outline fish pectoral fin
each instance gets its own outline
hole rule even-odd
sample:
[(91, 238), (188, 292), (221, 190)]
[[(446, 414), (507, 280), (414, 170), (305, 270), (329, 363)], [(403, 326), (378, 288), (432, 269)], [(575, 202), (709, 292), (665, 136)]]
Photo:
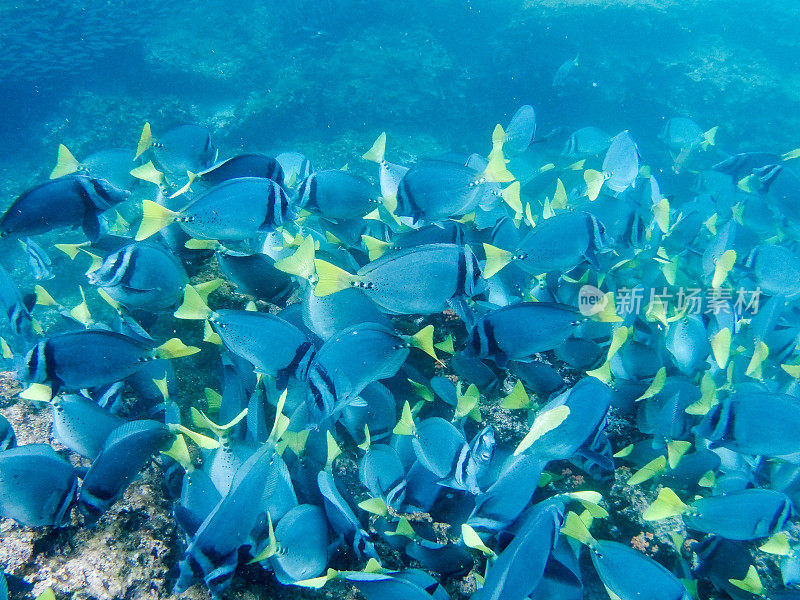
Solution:
[(358, 281), (360, 278), (326, 261), (319, 259), (315, 259), (314, 264), (318, 279), (314, 289), (314, 294), (319, 297), (329, 295), (348, 288)]

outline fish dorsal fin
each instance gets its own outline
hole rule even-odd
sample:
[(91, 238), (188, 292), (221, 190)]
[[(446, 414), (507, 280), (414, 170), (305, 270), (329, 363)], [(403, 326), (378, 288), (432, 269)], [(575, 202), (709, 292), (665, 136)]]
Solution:
[(50, 174), (50, 179), (54, 179), (76, 172), (80, 166), (80, 162), (76, 159), (65, 145), (60, 144), (58, 148), (58, 156), (56, 165)]

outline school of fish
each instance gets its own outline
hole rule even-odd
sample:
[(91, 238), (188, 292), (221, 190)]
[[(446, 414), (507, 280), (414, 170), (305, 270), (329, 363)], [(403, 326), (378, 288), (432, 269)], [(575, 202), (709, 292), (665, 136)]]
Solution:
[[(450, 599), (455, 579), (470, 578), (473, 600), (582, 599), (592, 580), (617, 600), (684, 600), (701, 597), (800, 599), (800, 544), (795, 521), (800, 494), (800, 209), (800, 179), (793, 163), (800, 151), (727, 154), (716, 146), (717, 127), (706, 130), (686, 117), (667, 120), (653, 156), (641, 156), (632, 132), (607, 133), (593, 126), (537, 138), (535, 108), (523, 105), (505, 127), (496, 126), (484, 152), (439, 154), (405, 165), (389, 162), (385, 132), (362, 157), (362, 165), (378, 164), (374, 179), (362, 178), (351, 168), (317, 170), (302, 153), (224, 155), (205, 128), (189, 124), (156, 131), (146, 124), (136, 148), (101, 150), (80, 160), (62, 145), (50, 179), (22, 192), (0, 216), (0, 237), (28, 260), (29, 276), (0, 267), (0, 351), (24, 388), (19, 401), (52, 407), (52, 435), (68, 452), (42, 444), (18, 445), (12, 425), (0, 413), (0, 515), (27, 527), (92, 526), (116, 503), (146, 464), (156, 460), (163, 472), (183, 539), (175, 592), (199, 583), (220, 599), (244, 563), (258, 564), (284, 585), (320, 588), (337, 579), (370, 600)], [(640, 523), (663, 521), (672, 545), (656, 559), (609, 534), (616, 517), (608, 496), (613, 482), (641, 491), (648, 502)], [(219, 372), (200, 372), (205, 397), (186, 397), (177, 379), (199, 354)], [(80, 292), (81, 303), (66, 306), (50, 294), (56, 282)], [(63, 282), (55, 264), (88, 266), (84, 280)], [(46, 233), (71, 230), (72, 236), (50, 246)], [(67, 453), (89, 460), (89, 468), (75, 468)], [(559, 81), (578, 65), (577, 57), (559, 69)], [(0, 572), (0, 600), (9, 598), (6, 578)], [(564, 472), (582, 474), (568, 485)], [(357, 464), (357, 482), (345, 466)]]

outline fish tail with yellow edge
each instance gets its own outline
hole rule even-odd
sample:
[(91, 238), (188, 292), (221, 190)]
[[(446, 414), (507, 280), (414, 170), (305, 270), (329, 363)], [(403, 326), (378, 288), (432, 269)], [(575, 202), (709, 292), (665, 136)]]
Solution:
[(143, 127), (137, 146), (136, 154), (134, 160), (138, 159), (152, 144), (153, 139), (152, 138), (150, 122), (146, 122)]
[(311, 235), (307, 235), (302, 241), (295, 252), (287, 257), (276, 261), (274, 265), (276, 269), (305, 279), (311, 279), (314, 273), (315, 263), (315, 242)]
[(185, 345), (179, 338), (171, 338), (161, 345), (155, 348), (153, 352), (153, 357), (161, 359), (171, 359), (189, 356), (200, 352), (200, 348)]
[(361, 279), (357, 276), (352, 274), (326, 261), (319, 259), (315, 259), (314, 264), (318, 278), (314, 290), (314, 294), (318, 297), (329, 295), (340, 291), (350, 287)]
[(144, 200), (142, 210), (142, 219), (138, 230), (135, 237), (135, 241), (141, 241), (148, 238), (175, 221), (179, 213), (170, 210), (156, 203), (149, 200)]
[(386, 132), (382, 132), (367, 152), (362, 155), (363, 159), (380, 164), (384, 162), (386, 139)]
[(702, 149), (705, 150), (711, 146), (715, 146), (715, 137), (718, 130), (718, 126), (715, 126), (708, 130), (709, 131), (704, 132), (702, 136), (703, 140), (701, 144)]
[(169, 196), (170, 199), (174, 198), (183, 194), (189, 191), (193, 182), (197, 178), (197, 174), (187, 170), (187, 175), (188, 179), (186, 184)]
[(213, 312), (208, 306), (200, 293), (191, 285), (187, 283), (184, 293), (184, 299), (182, 305), (173, 313), (176, 318), (188, 320), (204, 320), (211, 316)]
[(80, 162), (76, 159), (65, 145), (60, 144), (58, 150), (57, 163), (50, 175), (50, 179), (54, 179), (76, 172), (80, 167)]
[(362, 235), (361, 237), (362, 241), (367, 249), (370, 261), (378, 259), (389, 249), (391, 245), (390, 243), (368, 235)]
[(493, 276), (514, 260), (514, 256), (512, 252), (484, 243), (483, 245), (486, 258), (486, 263), (481, 272), (485, 280)]

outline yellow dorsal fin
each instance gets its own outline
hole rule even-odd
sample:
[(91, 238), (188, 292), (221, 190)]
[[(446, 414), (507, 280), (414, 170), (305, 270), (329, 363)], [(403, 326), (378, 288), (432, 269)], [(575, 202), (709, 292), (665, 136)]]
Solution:
[(551, 204), (554, 209), (562, 209), (566, 208), (568, 201), (567, 194), (562, 180), (558, 177), (556, 184), (556, 189)]
[(206, 304), (208, 301), (208, 296), (219, 288), (224, 282), (224, 280), (220, 278), (216, 278), (208, 281), (198, 283), (193, 286), (195, 291), (198, 293)]
[(83, 242), (81, 243), (62, 243), (54, 244), (54, 247), (67, 255), (70, 259), (74, 259), (77, 255), (80, 249), (90, 245), (90, 242)]
[(143, 127), (137, 146), (136, 154), (134, 160), (138, 159), (151, 145), (152, 143), (151, 127), (149, 122), (146, 122)]
[(370, 149), (362, 155), (363, 159), (380, 164), (384, 161), (386, 140), (386, 132), (382, 132), (375, 141)]
[(65, 145), (60, 144), (58, 148), (58, 154), (57, 163), (50, 175), (50, 179), (54, 179), (76, 172), (80, 166), (80, 162), (76, 159)]
[(84, 291), (82, 287), (79, 287), (82, 300), (77, 306), (70, 310), (70, 316), (77, 321), (85, 326), (91, 325), (92, 319), (91, 314), (88, 307)]

